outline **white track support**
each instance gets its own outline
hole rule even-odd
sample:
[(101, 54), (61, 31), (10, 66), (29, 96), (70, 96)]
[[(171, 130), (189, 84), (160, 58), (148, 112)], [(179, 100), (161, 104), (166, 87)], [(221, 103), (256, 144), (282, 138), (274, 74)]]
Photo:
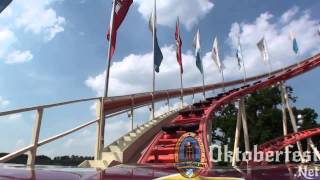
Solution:
[(245, 149), (246, 153), (250, 151), (250, 147), (248, 131), (247, 120), (246, 116), (245, 103), (245, 97), (242, 97), (240, 98), (239, 109), (241, 109), (241, 116), (243, 128), (244, 136), (245, 145)]
[(309, 138), (307, 139), (308, 143), (316, 156), (317, 156), (318, 160), (320, 160), (320, 155), (319, 151), (318, 151), (316, 146), (314, 144), (311, 138)]
[(192, 99), (192, 104), (194, 104), (195, 100), (195, 98), (194, 89), (191, 90), (193, 90)]
[(170, 102), (169, 93), (167, 91), (167, 104), (168, 112), (170, 112)]
[(96, 106), (96, 115), (99, 120), (97, 123), (97, 128), (96, 145), (95, 160), (101, 160), (102, 151), (104, 147), (104, 140), (105, 122), (105, 117), (104, 110), (103, 106), (104, 98), (100, 98), (97, 103)]
[(233, 153), (232, 162), (232, 166), (236, 166), (236, 162), (238, 154), (239, 143), (241, 130), (241, 111), (240, 104), (242, 103), (239, 103), (239, 108), (237, 116), (237, 121), (235, 135), (234, 146)]
[[(282, 87), (282, 82), (279, 86), (281, 92), (282, 112), (282, 116), (283, 130), (283, 134), (285, 137), (288, 133), (287, 124), (287, 121), (286, 106), (284, 95), (284, 90), (283, 92), (281, 85)], [(289, 148), (287, 145), (285, 148), (285, 162), (288, 163), (289, 163), (290, 159), (289, 161)]]
[(154, 97), (154, 93), (151, 93), (152, 97), (152, 105), (151, 103), (152, 108), (150, 109), (152, 109), (151, 113), (151, 117), (150, 120), (156, 119), (155, 118), (155, 106)]
[[(291, 107), (289, 103), (289, 100), (288, 95), (284, 84), (282, 81), (282, 91), (283, 91), (286, 104), (286, 106), (288, 110), (291, 122), (293, 129), (293, 130), (295, 133), (298, 132), (297, 126), (296, 123), (296, 119), (293, 112)], [(302, 163), (305, 163), (305, 159), (304, 159), (302, 146), (300, 141), (297, 142), (297, 148), (298, 146), (299, 153), (301, 160)]]
[(133, 107), (131, 107), (130, 116), (131, 132), (134, 128), (134, 111)]
[(36, 157), (38, 145), (40, 131), (42, 118), (43, 114), (43, 108), (38, 108), (36, 113), (36, 117), (35, 122), (33, 129), (32, 142), (32, 148), (28, 153), (27, 166), (34, 166), (35, 164)]
[(131, 132), (134, 128), (134, 106), (135, 104), (133, 96), (131, 98), (131, 103), (130, 114), (130, 118)]

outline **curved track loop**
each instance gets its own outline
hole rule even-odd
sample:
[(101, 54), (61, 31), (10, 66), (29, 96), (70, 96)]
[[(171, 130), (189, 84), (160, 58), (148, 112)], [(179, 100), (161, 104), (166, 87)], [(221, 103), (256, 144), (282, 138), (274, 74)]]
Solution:
[[(279, 151), (283, 150), (286, 146), (293, 145), (299, 141), (301, 141), (315, 136), (319, 136), (320, 134), (320, 128), (313, 128), (315, 129), (310, 129), (289, 134), (285, 136), (276, 138), (265, 143), (261, 145), (257, 148), (257, 153), (263, 153), (260, 155), (264, 158), (262, 159), (264, 160), (258, 161), (255, 162), (251, 160), (247, 163), (248, 162), (242, 162), (241, 165), (245, 167), (248, 163), (250, 166), (263, 166), (268, 164), (268, 162), (264, 161), (266, 158), (268, 152), (268, 158), (272, 158), (275, 154), (278, 150)], [(252, 153), (251, 159), (253, 159), (255, 155), (253, 154)]]
[(241, 97), (276, 84), (279, 82), (287, 80), (309, 71), (319, 66), (320, 66), (320, 54), (315, 56), (295, 65), (293, 65), (276, 72), (266, 79), (261, 79), (265, 77), (261, 77), (259, 81), (229, 91), (221, 94), (215, 97), (209, 98), (206, 101), (195, 104), (187, 110), (181, 111), (179, 116), (172, 120), (170, 125), (166, 127), (163, 127), (163, 131), (159, 132), (150, 143), (143, 152), (137, 164), (159, 164), (168, 165), (174, 163), (174, 147), (180, 136), (185, 132), (190, 130), (196, 133), (203, 141), (206, 152), (205, 152), (208, 164), (208, 168), (212, 167), (209, 157), (209, 143), (208, 132), (211, 132), (210, 122), (213, 120), (212, 116), (215, 111), (223, 105), (235, 101)]
[[(151, 104), (152, 101), (157, 102), (165, 100), (168, 98), (176, 98), (181, 96), (181, 89), (172, 89), (168, 90), (163, 90), (154, 92), (154, 93), (150, 92), (135, 94), (123, 96), (109, 97), (104, 100), (104, 110), (106, 114), (115, 113), (120, 111), (129, 109), (133, 107), (137, 107)], [(186, 88), (183, 89), (183, 96), (186, 96), (203, 92), (203, 90), (208, 91), (218, 89), (224, 87), (229, 87), (239, 85), (244, 83), (243, 79), (231, 81), (228, 82), (207, 85), (203, 88), (202, 86)], [(247, 78), (245, 82), (250, 82), (259, 80), (265, 78), (270, 77), (268, 73), (256, 76)], [(295, 64), (272, 72), (269, 74), (273, 76), (278, 74), (282, 72), (288, 71), (299, 65)], [(304, 61), (299, 64), (304, 63), (311, 59), (315, 58), (320, 55), (318, 55)]]
[(265, 153), (268, 152), (272, 152), (279, 151), (285, 148), (286, 146), (295, 144), (297, 142), (311, 137), (320, 135), (320, 128), (313, 128), (315, 129), (303, 130), (305, 131), (300, 131), (296, 133), (289, 134), (285, 136), (274, 139), (263, 144), (258, 147), (258, 151)]

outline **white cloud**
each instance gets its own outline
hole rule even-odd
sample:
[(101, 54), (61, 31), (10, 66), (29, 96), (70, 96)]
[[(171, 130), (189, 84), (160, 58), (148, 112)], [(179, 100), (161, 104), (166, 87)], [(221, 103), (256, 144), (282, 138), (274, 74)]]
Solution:
[[(240, 23), (241, 31), (241, 38), (243, 53), (247, 68), (250, 75), (266, 72), (266, 68), (262, 69), (262, 59), (259, 52), (257, 50), (256, 43), (265, 35), (267, 42), (271, 59), (271, 63), (274, 69), (277, 69), (286, 65), (291, 64), (308, 56), (312, 55), (313, 52), (320, 52), (318, 46), (320, 39), (316, 37), (316, 30), (317, 20), (311, 18), (308, 11), (300, 13), (295, 7), (286, 12), (281, 17), (285, 16), (288, 21), (285, 23), (282, 18), (278, 19), (274, 19), (272, 14), (268, 13), (263, 13), (252, 23)], [(234, 23), (229, 34), (229, 44), (234, 52), (237, 45), (237, 41), (234, 37), (238, 25)], [(289, 38), (289, 31), (293, 31), (297, 39), (300, 51), (298, 57), (293, 53), (292, 46), (292, 42)], [(232, 54), (226, 56), (225, 59), (226, 63), (235, 58)], [(230, 65), (227, 71), (231, 71)], [(293, 14), (297, 16), (295, 19)]]
[(13, 114), (8, 116), (8, 120), (13, 120), (14, 121), (23, 119), (22, 118), (22, 114)]
[(94, 130), (91, 129), (93, 128), (88, 128), (81, 131), (75, 135), (72, 136), (74, 137), (69, 137), (64, 144), (65, 147), (69, 149), (71, 149), (75, 147), (78, 147), (79, 149), (79, 146), (83, 148), (84, 147), (94, 147), (95, 141), (95, 134)]
[[(61, 155), (61, 151), (64, 154), (75, 155), (73, 154), (82, 155), (90, 155), (92, 156), (95, 149), (96, 137), (96, 128), (95, 126), (91, 126), (67, 137), (66, 138), (64, 143), (63, 144), (63, 150), (55, 149), (51, 152), (49, 154), (50, 156), (54, 156)], [(105, 139), (105, 145), (111, 144), (112, 142), (128, 132), (129, 132), (129, 123), (128, 119), (125, 114), (121, 116), (121, 119), (117, 119), (118, 117), (114, 118), (110, 118), (106, 120)]]
[(4, 42), (2, 41), (7, 42), (7, 41), (14, 42), (16, 40), (15, 36), (13, 32), (7, 29), (4, 29), (0, 30), (0, 41)]
[(5, 107), (9, 105), (10, 103), (10, 101), (5, 99), (4, 98), (0, 96), (0, 108), (1, 106)]
[[(56, 11), (52, 8), (50, 6), (55, 3), (63, 1), (64, 0), (27, 0), (29, 1), (21, 0), (16, 0), (11, 3), (9, 7), (4, 10), (0, 17), (1, 18), (0, 29), (0, 41), (5, 43), (0, 43), (0, 58), (5, 60), (6, 64), (20, 63), (25, 62), (30, 60), (34, 57), (31, 52), (27, 50), (23, 52), (14, 46), (19, 43), (21, 47), (21, 43), (16, 35), (19, 31), (23, 30), (30, 35), (30, 33), (41, 37), (46, 42), (50, 41), (56, 37), (56, 35), (64, 31), (64, 25), (67, 23), (64, 17), (58, 15)], [(11, 60), (13, 56), (17, 60)]]
[(10, 48), (12, 44), (14, 44), (17, 40), (17, 39), (13, 31), (12, 31), (7, 28), (1, 28), (0, 26), (0, 42), (4, 42), (6, 43), (1, 43), (0, 46), (0, 58), (4, 56)]
[(30, 51), (26, 51), (14, 50), (13, 51), (11, 46), (18, 41), (18, 40), (15, 35), (14, 32), (7, 28), (3, 28), (2, 30), (0, 27), (0, 42), (7, 42), (5, 43), (0, 44), (0, 58), (3, 58), (5, 63), (8, 64), (22, 63), (25, 62), (30, 61), (33, 57), (33, 56)]
[[(109, 89), (110, 95), (119, 95), (142, 92), (148, 91), (152, 91), (152, 60), (152, 52), (140, 55), (136, 55), (132, 54), (126, 57), (120, 62), (114, 62), (111, 67), (111, 72)], [(177, 88), (180, 83), (179, 67), (175, 59), (176, 59), (175, 47), (173, 45), (167, 46), (161, 48), (165, 58), (160, 68), (160, 74), (156, 74), (156, 89), (160, 89)], [(185, 72), (184, 76), (185, 82), (185, 86), (195, 85), (199, 85), (197, 82), (201, 80), (201, 76), (199, 72), (195, 66), (195, 61), (192, 53), (188, 52), (187, 54), (183, 54)], [(104, 73), (98, 75), (94, 77), (90, 77), (86, 80), (85, 84), (92, 89), (99, 95), (103, 95), (105, 74)], [(214, 68), (211, 70), (214, 71)]]
[(281, 17), (281, 22), (286, 23), (292, 19), (299, 11), (299, 8), (296, 6), (292, 8), (284, 13)]
[[(237, 62), (234, 56), (237, 43), (233, 36), (236, 32), (241, 30), (241, 39), (244, 57), (246, 64), (247, 73), (251, 76), (257, 74), (266, 73), (268, 69), (263, 64), (258, 50), (256, 44), (261, 37), (265, 35), (268, 42), (269, 50), (273, 69), (279, 68), (311, 55), (312, 52), (319, 51), (318, 45), (320, 40), (315, 36), (317, 21), (311, 18), (309, 13), (306, 11), (299, 16), (284, 24), (280, 19), (273, 22), (273, 15), (269, 13), (264, 13), (257, 17), (255, 21), (251, 23), (242, 23), (238, 24), (234, 23), (230, 30), (229, 37), (227, 41), (232, 51), (224, 57), (225, 72), (226, 80), (243, 78), (242, 71), (238, 70)], [(122, 95), (142, 92), (151, 91), (152, 87), (152, 52), (145, 54), (130, 54), (122, 60), (112, 63), (109, 89), (110, 95)], [(156, 74), (156, 89), (179, 88), (179, 69), (176, 60), (175, 48), (172, 44), (171, 46), (162, 47), (164, 58), (163, 62), (160, 68), (160, 74)], [(185, 71), (184, 76), (184, 86), (189, 87), (195, 85), (201, 85), (201, 76), (195, 65), (195, 60), (192, 52), (189, 51), (183, 55), (183, 62)], [(221, 82), (220, 76), (211, 59), (210, 52), (206, 52), (203, 57), (203, 61), (205, 73), (205, 83)], [(104, 88), (104, 81), (105, 75), (102, 73), (98, 75), (89, 77), (84, 83), (98, 94), (102, 96)], [(300, 53), (298, 57), (293, 54), (291, 42), (288, 37), (289, 29), (295, 32), (300, 48)]]
[(30, 51), (21, 51), (18, 50), (14, 51), (7, 55), (6, 60), (5, 58), (5, 63), (7, 64), (11, 64), (22, 63), (30, 61), (33, 59), (33, 56)]
[(89, 108), (89, 109), (93, 117), (96, 117), (97, 115), (97, 102), (92, 103)]
[(15, 4), (17, 8), (21, 7), (21, 12), (14, 21), (18, 28), (23, 28), (24, 30), (33, 32), (35, 34), (40, 34), (44, 35), (44, 40), (52, 40), (55, 36), (57, 34), (64, 31), (63, 25), (65, 24), (65, 18), (57, 15), (56, 11), (48, 6), (58, 0), (40, 0), (24, 1), (20, 0)]
[[(188, 3), (184, 0), (162, 0), (157, 2), (157, 15), (158, 19), (157, 20), (160, 25), (170, 26), (174, 25), (177, 17), (180, 16), (180, 21), (187, 29), (191, 29), (195, 25), (196, 25), (201, 18), (202, 18), (212, 10), (214, 6), (214, 4), (208, 0), (188, 0)], [(138, 0), (134, 1), (139, 5), (138, 10), (142, 15), (145, 20), (148, 20), (153, 9), (153, 1), (149, 0)]]
[(45, 36), (45, 40), (49, 41), (53, 39), (56, 35), (57, 34), (64, 31), (63, 25), (64, 25), (66, 21), (65, 22), (65, 18), (61, 17), (58, 17), (56, 20), (56, 21), (53, 26), (49, 27), (51, 28), (46, 28), (45, 32), (46, 32), (47, 35)]
[(18, 139), (15, 146), (16, 146), (16, 149), (18, 149), (26, 147), (27, 144), (26, 144), (25, 140), (21, 139)]

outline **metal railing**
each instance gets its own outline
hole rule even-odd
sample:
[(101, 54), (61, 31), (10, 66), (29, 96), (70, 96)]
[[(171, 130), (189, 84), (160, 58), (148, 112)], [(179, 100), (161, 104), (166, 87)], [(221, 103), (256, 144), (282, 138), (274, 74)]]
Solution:
[(101, 119), (96, 119), (84, 124), (70, 130), (66, 131), (62, 133), (48, 138), (44, 140), (39, 141), (39, 136), (41, 128), (41, 124), (43, 119), (43, 114), (46, 109), (56, 107), (68, 105), (83, 102), (87, 102), (102, 99), (98, 97), (96, 98), (91, 98), (71, 101), (67, 101), (65, 102), (45, 105), (26, 108), (8, 111), (4, 112), (0, 112), (0, 117), (19, 113), (29, 112), (36, 111), (35, 123), (34, 124), (32, 134), (32, 138), (31, 145), (28, 146), (18, 150), (0, 158), (0, 163), (3, 163), (8, 161), (18, 156), (23, 154), (28, 153), (27, 165), (33, 166), (34, 165), (38, 147), (42, 146), (56, 140), (66, 136), (70, 134), (80, 130), (99, 121)]
[[(96, 123), (97, 125), (96, 147), (95, 154), (95, 159), (100, 161), (104, 143), (105, 119), (127, 112), (131, 112), (131, 116), (133, 116), (134, 109), (144, 107), (156, 102), (165, 101), (169, 102), (170, 99), (192, 95), (194, 101), (195, 94), (202, 93), (203, 91), (208, 91), (231, 86), (238, 85), (244, 83), (244, 80), (236, 80), (222, 83), (207, 85), (204, 87), (200, 86), (198, 87), (184, 88), (181, 92), (181, 89), (175, 89), (162, 91), (158, 91), (154, 93), (141, 93), (124, 96), (110, 97), (107, 98), (101, 97), (90, 98), (45, 105), (0, 112), (0, 117), (19, 113), (36, 111), (35, 122), (33, 128), (31, 145), (25, 147), (0, 158), (0, 163), (4, 163), (22, 154), (28, 153), (27, 165), (34, 166), (38, 147), (39, 147), (78, 131), (91, 125)], [(41, 124), (43, 119), (43, 114), (46, 109), (84, 102), (89, 102), (92, 101), (97, 101), (97, 118), (79, 126), (59, 134), (40, 141), (39, 136), (41, 128)], [(280, 72), (287, 71), (298, 64), (294, 64), (285, 68), (261, 75), (252, 77), (246, 79), (246, 82), (254, 81), (274, 75)], [(303, 62), (298, 63), (302, 64), (315, 57), (311, 57)], [(131, 122), (131, 128), (133, 128), (133, 122)], [(133, 121), (132, 117), (131, 121)]]

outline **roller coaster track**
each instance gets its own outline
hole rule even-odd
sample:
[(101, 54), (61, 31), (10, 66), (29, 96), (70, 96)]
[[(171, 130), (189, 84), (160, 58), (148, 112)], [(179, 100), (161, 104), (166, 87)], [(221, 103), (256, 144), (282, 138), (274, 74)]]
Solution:
[[(320, 65), (320, 54), (298, 63), (266, 74), (247, 78), (246, 85), (240, 85), (246, 82), (242, 80), (238, 80), (198, 87), (184, 88), (182, 92), (180, 89), (158, 91), (153, 93), (152, 92), (105, 98), (99, 97), (70, 101), (53, 104), (31, 107), (3, 112), (0, 112), (0, 116), (5, 116), (17, 113), (36, 111), (37, 114), (33, 133), (32, 144), (28, 146), (0, 158), (0, 163), (6, 162), (24, 153), (28, 153), (28, 165), (34, 165), (37, 148), (71, 134), (91, 125), (95, 123), (100, 130), (104, 125), (105, 119), (134, 109), (149, 105), (153, 102), (158, 102), (182, 96), (188, 96), (203, 92), (203, 90), (208, 91), (224, 87), (237, 86), (241, 86), (224, 93), (219, 94), (215, 97), (208, 98), (204, 101), (196, 103), (181, 110), (174, 110), (158, 117), (148, 122), (119, 139), (125, 144), (120, 144), (126, 149), (116, 154), (112, 150), (118, 151), (119, 140), (106, 147), (104, 145), (104, 135), (103, 131), (98, 131), (97, 136), (97, 146), (95, 156), (95, 161), (99, 161), (99, 167), (106, 167), (114, 164), (110, 161), (115, 160), (124, 163), (128, 162), (149, 165), (171, 166), (174, 161), (174, 146), (180, 136), (185, 132), (193, 131), (200, 137), (204, 144), (207, 166), (208, 168), (212, 167), (209, 158), (209, 144), (211, 129), (210, 123), (214, 120), (212, 115), (223, 105), (238, 100), (239, 98), (297, 76), (316, 68)], [(49, 138), (41, 140), (39, 138), (42, 116), (45, 109), (83, 102), (94, 101), (98, 101), (99, 106), (104, 114), (89, 122)], [(119, 154), (124, 156), (127, 152), (131, 156), (140, 152), (137, 148), (140, 148), (142, 151), (135, 160), (130, 157), (119, 157)], [(88, 162), (83, 162), (84, 167), (96, 167)], [(277, 139), (275, 144), (282, 143), (282, 139)], [(108, 162), (104, 162), (103, 158), (107, 158)], [(134, 145), (136, 149), (131, 149)]]
[[(239, 88), (233, 89), (225, 93), (220, 94), (215, 97), (209, 98), (205, 101), (195, 104), (189, 110), (181, 111), (177, 117), (171, 121), (171, 126), (163, 128), (164, 131), (159, 132), (146, 148), (138, 162), (140, 164), (166, 164), (168, 165), (174, 163), (174, 148), (176, 143), (181, 135), (186, 131), (182, 128), (189, 123), (198, 124), (197, 128), (193, 130), (202, 140), (204, 144), (206, 152), (205, 152), (209, 168), (212, 167), (209, 157), (209, 140), (207, 135), (210, 134), (211, 127), (209, 125), (211, 120), (213, 120), (213, 113), (223, 105), (234, 101), (249, 94), (295, 77), (311, 70), (319, 66), (320, 64), (320, 56), (319, 54), (302, 62), (279, 71), (272, 73), (272, 75), (266, 79), (258, 78), (253, 78), (259, 81), (246, 85)], [(319, 134), (319, 129), (315, 129), (304, 132), (289, 135), (283, 138), (279, 138), (261, 146), (261, 150), (265, 151), (276, 150), (280, 149), (289, 144), (292, 144), (301, 139), (313, 136)]]
[(310, 129), (289, 134), (285, 136), (274, 139), (263, 144), (258, 147), (258, 152), (264, 152), (262, 153), (270, 152), (274, 152), (279, 151), (285, 148), (286, 146), (294, 144), (299, 141), (316, 136), (320, 135), (320, 128), (313, 128), (315, 129)]

